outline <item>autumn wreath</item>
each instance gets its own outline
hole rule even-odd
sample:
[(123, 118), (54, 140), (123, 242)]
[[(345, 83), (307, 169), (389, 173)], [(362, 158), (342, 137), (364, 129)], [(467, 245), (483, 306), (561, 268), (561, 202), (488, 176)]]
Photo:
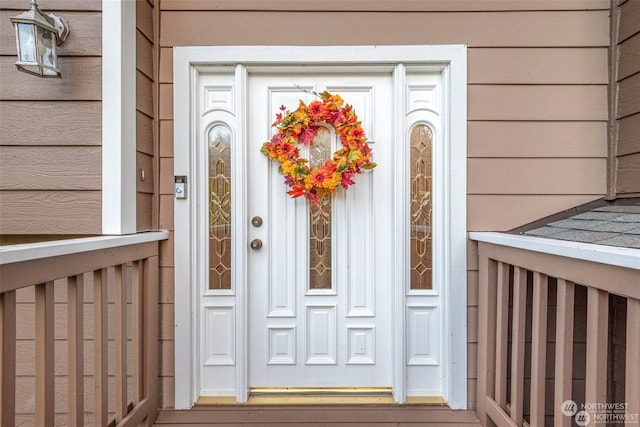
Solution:
[[(306, 105), (301, 99), (298, 108), (294, 111), (287, 110), (284, 106), (280, 107), (281, 112), (276, 115), (276, 119), (272, 126), (277, 128), (277, 132), (269, 141), (264, 143), (260, 151), (270, 159), (280, 162), (279, 170), (285, 177), (285, 182), (290, 188), (288, 194), (294, 198), (303, 196), (313, 203), (318, 203), (318, 198), (334, 192), (339, 185), (345, 189), (354, 184), (353, 175), (372, 169), (377, 165), (371, 161), (371, 150), (367, 143), (365, 133), (351, 105), (344, 105), (343, 99), (338, 95), (325, 91), (320, 94), (313, 92), (319, 99)], [(319, 167), (309, 166), (309, 160), (301, 157), (297, 144), (311, 145), (323, 122), (332, 125), (340, 139), (342, 145), (325, 164)]]

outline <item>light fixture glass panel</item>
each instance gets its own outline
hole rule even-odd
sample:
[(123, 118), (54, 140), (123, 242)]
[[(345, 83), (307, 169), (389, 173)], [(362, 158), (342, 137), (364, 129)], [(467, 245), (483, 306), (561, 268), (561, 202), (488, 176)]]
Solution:
[[(332, 267), (331, 262), (332, 255), (331, 244), (331, 194), (326, 194), (318, 196), (319, 204), (310, 204), (310, 226), (309, 246), (310, 278), (309, 289), (332, 289), (331, 272)], [(309, 159), (311, 167), (316, 168), (321, 166), (331, 159), (331, 150), (332, 134), (327, 128), (320, 128), (309, 148)]]
[(40, 62), (43, 66), (43, 73), (46, 75), (56, 75), (56, 67), (55, 36), (51, 31), (38, 27), (37, 50)]
[(208, 133), (209, 192), (209, 289), (231, 289), (231, 132), (229, 128), (223, 125), (214, 125)]
[(417, 125), (412, 130), (410, 136), (410, 216), (411, 225), (410, 240), (410, 252), (411, 256), (410, 273), (411, 277), (410, 288), (414, 290), (419, 289), (432, 289), (432, 202), (433, 198), (432, 189), (432, 163), (433, 133), (427, 125)]
[(20, 46), (19, 53), (20, 51), (20, 56), (19, 60), (22, 62), (35, 62), (36, 58), (35, 39), (34, 30), (35, 26), (31, 24), (21, 23), (17, 23), (18, 42)]

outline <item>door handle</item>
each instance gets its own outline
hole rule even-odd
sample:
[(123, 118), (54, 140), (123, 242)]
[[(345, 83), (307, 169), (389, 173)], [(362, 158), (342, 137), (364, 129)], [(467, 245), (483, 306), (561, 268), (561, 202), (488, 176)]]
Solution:
[(253, 250), (260, 250), (263, 244), (261, 240), (259, 239), (255, 239), (250, 242), (250, 248)]

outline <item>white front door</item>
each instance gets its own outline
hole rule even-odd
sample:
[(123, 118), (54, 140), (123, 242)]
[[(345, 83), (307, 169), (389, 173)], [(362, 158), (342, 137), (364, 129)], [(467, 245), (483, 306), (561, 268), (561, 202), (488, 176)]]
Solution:
[[(287, 387), (392, 387), (391, 300), (393, 246), (391, 242), (392, 218), (391, 164), (384, 160), (392, 157), (392, 77), (390, 73), (359, 73), (342, 74), (276, 73), (250, 73), (248, 79), (248, 115), (249, 217), (262, 219), (249, 227), (248, 239), (262, 242), (262, 247), (249, 252), (249, 383), (252, 388)], [(269, 161), (260, 151), (261, 144), (273, 135), (271, 124), (282, 106), (295, 111), (301, 98), (308, 104), (315, 95), (301, 91), (337, 93), (353, 106), (367, 135), (378, 167), (355, 178), (356, 184), (346, 191), (341, 188), (331, 197), (322, 198), (317, 206), (302, 198), (292, 199), (275, 162)], [(324, 163), (338, 148), (339, 141), (332, 127), (320, 132), (303, 157)]]
[[(463, 47), (443, 48), (404, 46), (323, 48), (267, 47), (176, 48), (174, 55), (175, 88), (174, 167), (177, 182), (185, 184), (186, 193), (175, 194), (175, 300), (176, 408), (187, 408), (201, 396), (232, 396), (244, 403), (252, 391), (279, 388), (388, 388), (400, 404), (409, 396), (443, 396), (454, 409), (466, 406), (466, 344), (465, 311), (466, 281), (464, 99), (466, 62)], [(277, 165), (260, 152), (261, 145), (273, 136), (272, 124), (281, 106), (295, 111), (301, 98), (308, 103), (321, 90), (339, 94), (354, 109), (366, 133), (377, 168), (356, 176), (354, 185), (312, 205), (306, 199), (291, 199)], [(330, 125), (326, 127), (302, 156), (322, 162), (337, 149), (338, 142)]]

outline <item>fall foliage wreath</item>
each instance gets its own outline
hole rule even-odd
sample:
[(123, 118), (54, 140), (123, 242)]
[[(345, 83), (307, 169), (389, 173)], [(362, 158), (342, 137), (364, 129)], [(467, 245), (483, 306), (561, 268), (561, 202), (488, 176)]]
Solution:
[[(336, 191), (337, 186), (341, 186), (345, 189), (354, 184), (353, 175), (375, 168), (376, 164), (371, 161), (371, 150), (367, 143), (365, 133), (351, 105), (344, 105), (344, 100), (338, 95), (325, 91), (320, 94), (313, 92), (319, 99), (306, 105), (301, 99), (298, 108), (294, 111), (287, 110), (285, 106), (280, 107), (281, 112), (276, 115), (276, 119), (272, 126), (277, 128), (277, 133), (268, 141), (263, 144), (261, 152), (269, 158), (280, 163), (279, 170), (285, 177), (285, 183), (290, 189), (287, 193), (294, 198), (303, 196), (313, 203), (318, 203), (318, 198)], [(297, 144), (307, 145), (312, 144), (322, 122), (332, 125), (342, 145), (325, 164), (319, 167), (309, 166), (309, 160), (301, 157)]]

